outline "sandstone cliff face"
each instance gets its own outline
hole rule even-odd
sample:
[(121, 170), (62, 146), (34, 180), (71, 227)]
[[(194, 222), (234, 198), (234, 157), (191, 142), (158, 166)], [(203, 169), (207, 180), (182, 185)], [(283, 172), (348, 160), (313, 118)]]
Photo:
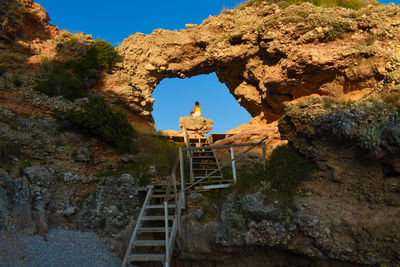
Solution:
[[(400, 150), (399, 87), (400, 79), (391, 79), (377, 87), (373, 94), (359, 102), (338, 102), (328, 98), (310, 98), (287, 109), (284, 116), (279, 122), (279, 130), (283, 138), (287, 139), (302, 153), (313, 159), (325, 173), (325, 178), (309, 180), (303, 184), (304, 188), (312, 194), (303, 198), (309, 209), (309, 214), (314, 214), (323, 219), (324, 225), (330, 229), (329, 235), (334, 239), (336, 245), (344, 246), (349, 253), (343, 252), (340, 257), (356, 262), (379, 264), (398, 265), (400, 261), (398, 243), (400, 239), (400, 192), (399, 188), (400, 182), (399, 156)], [(389, 76), (399, 77), (397, 71)]]
[(37, 38), (44, 39), (48, 39), (53, 37), (58, 33), (58, 28), (47, 23), (50, 19), (45, 9), (40, 5), (31, 0), (5, 0), (0, 3), (0, 40), (3, 41), (12, 42), (18, 38), (30, 40), (33, 40)]
[(390, 71), (395, 67), (394, 61), (399, 60), (400, 34), (399, 6), (391, 5), (369, 6), (358, 11), (341, 8), (322, 8), (306, 3), (299, 6), (294, 5), (282, 10), (278, 5), (263, 4), (226, 11), (218, 16), (208, 18), (200, 25), (187, 25), (186, 29), (179, 31), (156, 30), (150, 35), (136, 33), (125, 40), (118, 48), (124, 60), (119, 74), (131, 81), (116, 92), (132, 110), (151, 121), (151, 113), (154, 100), (152, 94), (156, 86), (162, 79), (175, 77), (182, 78), (215, 72), (221, 82), (225, 84), (236, 99), (253, 117), (258, 117), (269, 122), (276, 120), (283, 114), (285, 103), (313, 93), (341, 97), (356, 90), (369, 90)]
[[(268, 135), (271, 147), (281, 144), (280, 134), (294, 144), (297, 149), (317, 162), (323, 171), (302, 184), (291, 209), (274, 203), (264, 204), (262, 194), (229, 195), (215, 221), (202, 225), (189, 213), (177, 251), (181, 258), (231, 263), (235, 253), (253, 255), (272, 263), (274, 259), (288, 265), (323, 265), (318, 259), (344, 260), (362, 264), (399, 265), (400, 186), (399, 125), (384, 131), (372, 122), (391, 122), (393, 114), (379, 108), (381, 102), (365, 101), (355, 107), (352, 103), (340, 103), (323, 98), (292, 106), (280, 122), (278, 132), (276, 123), (256, 127), (249, 125), (230, 132), (237, 135), (220, 143), (256, 142)], [(339, 8), (324, 9), (307, 4), (280, 9), (277, 5), (261, 5), (225, 12), (219, 16), (207, 18), (202, 25), (187, 25), (187, 29), (177, 32), (157, 30), (152, 35), (134, 34), (118, 47), (125, 60), (112, 76), (107, 75), (96, 91), (113, 96), (116, 104), (123, 104), (141, 119), (145, 118), (151, 123), (152, 91), (163, 78), (184, 77), (215, 72), (239, 102), (261, 123), (274, 121), (284, 113), (284, 107), (310, 94), (358, 98), (369, 92), (381, 80), (391, 83), (390, 88), (382, 87), (374, 88), (387, 92), (399, 92), (399, 72), (390, 72), (400, 65), (399, 34), (399, 6), (372, 6), (356, 11)], [(62, 132), (59, 124), (48, 118), (51, 108), (73, 106), (77, 104), (58, 98), (48, 98), (31, 91), (34, 75), (43, 58), (62, 61), (83, 54), (79, 44), (91, 43), (90, 36), (79, 35), (77, 45), (70, 46), (68, 34), (48, 24), (48, 16), (41, 7), (28, 0), (0, 1), (1, 28), (0, 61), (8, 68), (0, 81), (0, 146), (10, 143), (14, 150), (10, 152), (12, 165), (0, 178), (0, 232), (15, 224), (19, 230), (44, 233), (48, 224), (52, 226), (66, 225), (114, 236), (135, 218), (140, 206), (139, 199), (131, 194), (137, 186), (137, 179), (131, 176), (110, 177), (92, 174), (102, 170), (115, 170), (119, 162), (138, 164), (133, 154), (122, 155), (86, 136), (71, 132)], [(7, 77), (15, 73), (20, 74), (24, 85), (17, 89)], [(245, 257), (240, 263), (261, 264), (253, 257)], [(24, 159), (31, 159), (30, 166), (24, 166)], [(290, 259), (281, 251), (290, 251)], [(317, 257), (314, 261), (301, 255)], [(279, 250), (271, 252), (271, 246)]]
[[(59, 108), (63, 109), (75, 107), (88, 99), (79, 99), (73, 102), (60, 97), (48, 97), (31, 90), (38, 80), (46, 79), (46, 73), (56, 66), (73, 58), (79, 58), (87, 51), (86, 46), (92, 43), (91, 36), (80, 34), (73, 35), (47, 23), (49, 18), (44, 8), (30, 0), (8, 0), (0, 2), (0, 150), (0, 232), (19, 231), (29, 234), (37, 233), (46, 235), (47, 225), (54, 227), (64, 226), (82, 230), (94, 230), (109, 235), (115, 235), (133, 221), (140, 203), (139, 198), (132, 194), (138, 186), (138, 179), (130, 175), (107, 176), (99, 174), (117, 169), (121, 164), (132, 164), (136, 155), (121, 152), (81, 133), (66, 130), (62, 125), (50, 116), (51, 110)], [(121, 206), (132, 207), (121, 212)], [(138, 157), (142, 160), (144, 155)]]

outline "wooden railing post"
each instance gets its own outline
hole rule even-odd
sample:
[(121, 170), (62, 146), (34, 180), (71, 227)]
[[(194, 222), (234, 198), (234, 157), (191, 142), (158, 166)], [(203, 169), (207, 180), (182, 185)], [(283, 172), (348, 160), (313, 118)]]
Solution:
[(232, 147), (230, 147), (231, 156), (232, 166), (232, 171), (234, 184), (236, 184), (237, 180), (236, 173), (235, 158), (234, 153), (234, 148)]
[(136, 240), (137, 234), (139, 230), (141, 227), (142, 218), (145, 216), (146, 210), (146, 206), (149, 204), (150, 200), (150, 196), (152, 195), (154, 187), (152, 185), (148, 185), (147, 188), (147, 194), (145, 200), (144, 200), (142, 208), (137, 219), (137, 220), (134, 231), (132, 235), (125, 254), (122, 265), (120, 266), (125, 267), (126, 267), (129, 254), (130, 254), (133, 246), (134, 241)]
[(263, 141), (261, 145), (262, 145), (262, 152), (263, 160), (262, 158), (263, 164), (263, 168), (265, 172), (266, 168), (266, 145), (264, 141)]
[[(222, 164), (220, 167), (221, 169), (231, 164), (231, 161), (233, 161), (242, 157), (248, 152), (257, 146), (261, 144), (264, 140), (268, 139), (268, 137), (266, 137), (257, 143), (239, 144), (235, 144), (216, 146), (211, 146), (205, 147), (208, 149), (215, 149), (237, 147), (250, 146), (250, 148), (249, 148), (237, 156), (234, 156), (234, 158), (227, 162)], [(210, 177), (211, 176), (219, 170), (217, 169), (204, 176), (195, 182), (191, 184), (186, 187), (185, 188), (186, 191), (194, 187)], [(196, 148), (192, 147), (190, 151), (200, 150), (205, 148), (201, 148)], [(189, 147), (185, 149), (182, 149), (188, 151), (189, 151)]]
[(180, 164), (181, 182), (181, 192), (183, 192), (182, 196), (182, 201), (183, 209), (185, 206), (185, 185), (184, 168), (183, 151), (183, 149), (181, 148), (179, 148), (179, 156)]
[(165, 219), (165, 255), (165, 263), (168, 264), (169, 264), (169, 258), (170, 260), (169, 253), (169, 222), (168, 205), (168, 201), (164, 201)]

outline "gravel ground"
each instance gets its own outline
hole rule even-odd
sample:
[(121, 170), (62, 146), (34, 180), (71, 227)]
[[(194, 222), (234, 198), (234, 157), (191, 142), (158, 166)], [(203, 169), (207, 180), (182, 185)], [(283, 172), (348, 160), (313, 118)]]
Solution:
[(109, 250), (109, 243), (107, 239), (98, 237), (95, 233), (87, 232), (82, 232), (60, 229), (49, 229), (46, 240), (40, 236), (27, 236), (12, 234), (4, 234), (0, 235), (0, 267), (57, 267), (98, 267), (105, 266), (109, 267), (120, 266), (122, 262), (120, 258)]

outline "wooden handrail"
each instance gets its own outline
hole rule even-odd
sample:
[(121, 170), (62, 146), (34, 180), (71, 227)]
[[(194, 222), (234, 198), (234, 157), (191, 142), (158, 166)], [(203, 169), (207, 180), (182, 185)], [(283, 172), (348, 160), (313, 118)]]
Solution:
[[(270, 137), (266, 137), (259, 142), (257, 143), (253, 143), (250, 148), (249, 148), (245, 151), (232, 159), (229, 161), (221, 165), (221, 170), (224, 166), (225, 167), (232, 163), (231, 162), (236, 160), (236, 159), (240, 158), (249, 151), (258, 145), (261, 145), (265, 140), (269, 138)], [(218, 171), (220, 170), (216, 169), (194, 183), (189, 186), (185, 188), (185, 191), (197, 185), (212, 175)], [(210, 147), (203, 147), (203, 149), (206, 148), (212, 148)], [(249, 145), (247, 144), (242, 144), (245, 145)], [(232, 146), (227, 146), (230, 147)], [(225, 146), (224, 147), (225, 149)]]
[(191, 146), (190, 138), (187, 131), (186, 127), (184, 123), (182, 123), (183, 127), (183, 130), (185, 142), (188, 148), (192, 147)]
[[(167, 189), (166, 191), (164, 200), (165, 202), (170, 200), (170, 195), (171, 189), (174, 183), (174, 181), (176, 178), (176, 171), (179, 161), (179, 155), (178, 155), (174, 163), (171, 173), (171, 175), (168, 182)], [(175, 196), (176, 194), (178, 192), (175, 192)], [(176, 184), (176, 181), (175, 182)]]
[(133, 242), (134, 242), (137, 235), (138, 231), (141, 226), (142, 219), (145, 215), (146, 209), (147, 206), (150, 201), (150, 197), (152, 194), (153, 190), (153, 186), (149, 185), (151, 186), (147, 186), (148, 189), (146, 197), (143, 203), (143, 205), (137, 220), (134, 231), (131, 238), (121, 266), (124, 267), (127, 265), (127, 261), (129, 254), (131, 251), (133, 246)]
[(218, 149), (225, 148), (236, 147), (251, 146), (255, 146), (260, 145), (269, 137), (267, 137), (256, 143), (237, 144), (226, 145), (216, 146), (198, 147), (193, 147), (183, 148), (183, 150), (189, 150), (191, 151), (196, 150), (213, 149)]

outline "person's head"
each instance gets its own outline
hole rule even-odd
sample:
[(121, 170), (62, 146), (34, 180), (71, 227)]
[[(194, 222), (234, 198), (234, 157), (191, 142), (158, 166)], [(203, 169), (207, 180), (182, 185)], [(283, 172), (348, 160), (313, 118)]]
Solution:
[(199, 106), (199, 102), (197, 101), (196, 100), (195, 105)]

